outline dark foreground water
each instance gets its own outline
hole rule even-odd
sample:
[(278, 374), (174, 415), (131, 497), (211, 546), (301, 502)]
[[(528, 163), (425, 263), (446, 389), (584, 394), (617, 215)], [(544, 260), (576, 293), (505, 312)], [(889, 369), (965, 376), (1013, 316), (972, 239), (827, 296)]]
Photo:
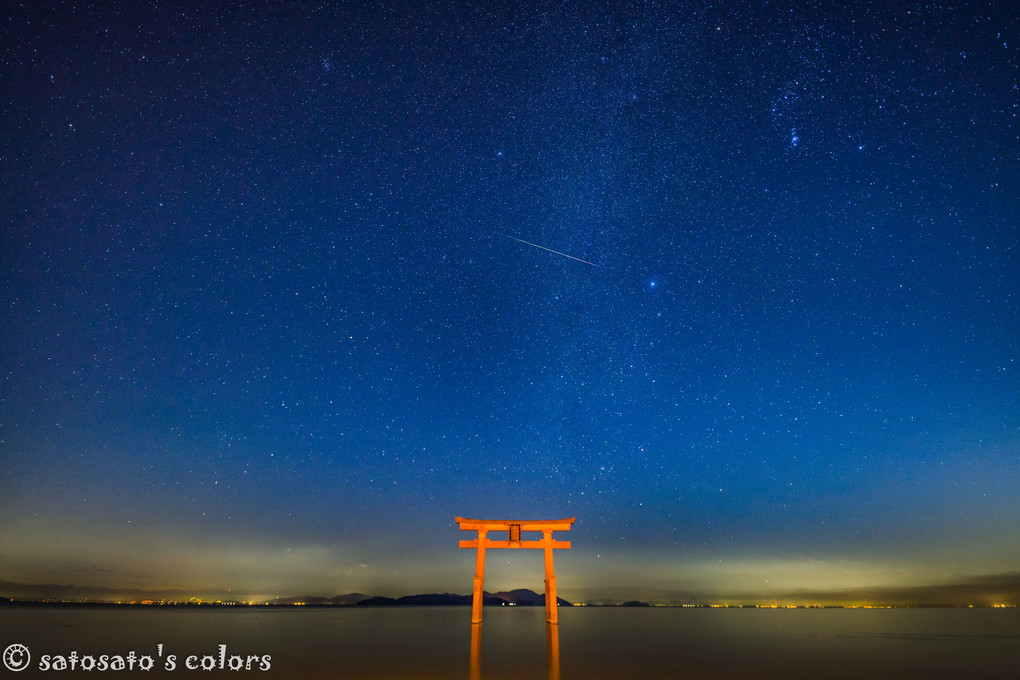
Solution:
[[(32, 657), (24, 671), (15, 674), (0, 664), (0, 678), (50, 677), (269, 678), (560, 678), (567, 680), (610, 678), (869, 678), (1013, 678), (1020, 663), (1020, 609), (805, 610), (561, 608), (559, 626), (546, 626), (543, 608), (487, 608), (481, 627), (471, 627), (469, 608), (185, 609), (102, 609), (43, 607), (4, 607), (0, 609), (0, 650), (9, 652), (12, 664), (26, 659), (11, 643), (22, 643)], [(148, 655), (154, 666), (151, 671), (98, 670), (102, 654), (110, 665), (133, 650), (137, 657)], [(89, 655), (98, 667), (92, 670), (54, 670), (75, 651), (78, 658)]]

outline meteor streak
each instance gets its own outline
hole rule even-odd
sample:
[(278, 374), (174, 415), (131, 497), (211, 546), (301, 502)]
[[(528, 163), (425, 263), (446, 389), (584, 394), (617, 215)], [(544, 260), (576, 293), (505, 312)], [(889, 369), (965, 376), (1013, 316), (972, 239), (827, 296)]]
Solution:
[(549, 248), (511, 236), (507, 234), (500, 234), (506, 237), (519, 242), (525, 244), (574, 260), (581, 262), (594, 267), (599, 267), (599, 265), (592, 262), (581, 259), (568, 254), (553, 250)]

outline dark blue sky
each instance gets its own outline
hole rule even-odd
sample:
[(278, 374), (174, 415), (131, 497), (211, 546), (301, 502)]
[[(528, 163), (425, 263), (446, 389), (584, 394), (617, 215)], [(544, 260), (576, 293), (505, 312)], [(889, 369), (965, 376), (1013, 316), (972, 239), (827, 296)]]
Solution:
[[(326, 3), (5, 5), (2, 27), (2, 306), (0, 380), (0, 580), (271, 594), (469, 590), (473, 556), (457, 549), (455, 516), (527, 519), (577, 516), (571, 553), (560, 554), (560, 592), (569, 598), (751, 592), (767, 597), (791, 587), (841, 588), (926, 583), (1016, 570), (1020, 505), (1020, 261), (1020, 18), (1006, 3), (559, 3), (375, 3)], [(531, 556), (508, 552), (492, 586), (540, 583)]]

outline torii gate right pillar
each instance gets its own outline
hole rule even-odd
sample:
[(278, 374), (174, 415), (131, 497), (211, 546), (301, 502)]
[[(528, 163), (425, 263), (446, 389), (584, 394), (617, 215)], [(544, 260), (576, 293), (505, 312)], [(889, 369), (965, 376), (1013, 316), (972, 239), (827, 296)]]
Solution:
[(552, 623), (558, 623), (558, 609), (556, 579), (554, 569), (552, 531), (546, 529), (543, 533), (544, 565), (545, 569), (545, 605), (547, 622)]
[(477, 544), (476, 567), (473, 582), (472, 623), (480, 623), (482, 620), (482, 611), (484, 592), (484, 576), (486, 541), (487, 531), (483, 529), (479, 531)]

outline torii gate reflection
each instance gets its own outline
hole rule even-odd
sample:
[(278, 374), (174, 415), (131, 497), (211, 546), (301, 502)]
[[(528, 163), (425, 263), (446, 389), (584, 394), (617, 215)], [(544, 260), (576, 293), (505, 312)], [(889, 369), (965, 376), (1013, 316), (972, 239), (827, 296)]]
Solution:
[[(475, 548), (477, 552), (472, 605), (472, 628), (470, 676), (472, 680), (479, 680), (481, 676), (480, 667), (481, 630), (484, 584), (485, 548), (532, 548), (544, 550), (545, 578), (545, 599), (547, 630), (547, 656), (548, 676), (550, 680), (558, 680), (560, 676), (557, 591), (553, 557), (553, 548), (570, 549), (570, 541), (553, 541), (552, 531), (569, 531), (574, 521), (574, 517), (558, 520), (478, 520), (455, 517), (461, 530), (473, 530), (478, 532), (477, 540), (463, 540), (458, 544), (462, 548)], [(542, 531), (543, 540), (522, 540), (521, 531)], [(490, 531), (508, 531), (508, 540), (489, 540), (487, 536)]]
[[(547, 661), (547, 680), (560, 680), (559, 628), (557, 624), (546, 622)], [(470, 680), (481, 680), (481, 623), (473, 623), (472, 626), (470, 657)]]

